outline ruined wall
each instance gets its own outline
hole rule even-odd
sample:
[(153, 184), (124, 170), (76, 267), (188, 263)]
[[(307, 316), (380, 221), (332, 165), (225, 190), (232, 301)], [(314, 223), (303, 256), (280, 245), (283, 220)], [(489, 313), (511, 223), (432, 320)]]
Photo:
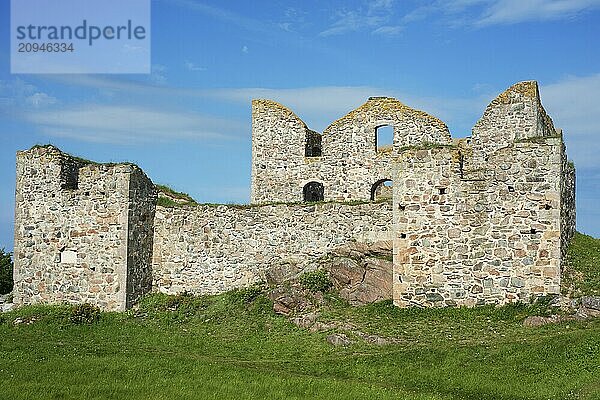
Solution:
[[(568, 162), (561, 132), (556, 131), (542, 106), (536, 82), (520, 82), (494, 99), (473, 129), (473, 137), (452, 142), (447, 127), (438, 119), (407, 107), (395, 99), (377, 97), (331, 124), (321, 135), (308, 129), (292, 111), (270, 100), (253, 101), (252, 203), (289, 202), (246, 206), (189, 206), (157, 209), (154, 185), (137, 166), (126, 164), (98, 164), (74, 158), (49, 145), (18, 153), (15, 218), (15, 303), (89, 302), (110, 310), (125, 310), (151, 289), (167, 293), (217, 293), (264, 279), (267, 268), (298, 272), (315, 267), (315, 261), (337, 247), (354, 241), (367, 243), (394, 240), (393, 298), (397, 306), (446, 306), (527, 301), (539, 295), (559, 293), (561, 266), (575, 228), (575, 168)], [(313, 181), (323, 185), (324, 200), (368, 200), (373, 192), (383, 198), (393, 192), (393, 202), (333, 203), (301, 204), (304, 186)], [(393, 146), (384, 150), (376, 146), (376, 128), (386, 125), (394, 127)], [(393, 188), (373, 185), (387, 179), (394, 181)], [(310, 193), (317, 197), (322, 187), (317, 184)]]
[(399, 156), (394, 188), (394, 218), (397, 228), (394, 249), (394, 300), (396, 305), (448, 306), (529, 301), (537, 296), (560, 293), (561, 242), (565, 242), (574, 226), (570, 195), (573, 185), (564, 180), (573, 170), (565, 171), (566, 159), (564, 144), (544, 112), (537, 97), (537, 86), (529, 81), (512, 87), (492, 102), (474, 129), (473, 139), (461, 141), (457, 146), (406, 150)]
[(154, 230), (154, 223), (157, 195), (153, 184), (138, 167), (131, 171), (129, 186), (129, 208), (127, 232), (127, 274), (126, 307), (128, 308), (137, 302), (140, 296), (152, 290), (152, 269), (151, 271)]
[(559, 136), (554, 127), (551, 119), (547, 114), (541, 103), (537, 82), (533, 81), (523, 81), (512, 86), (498, 96), (489, 104), (480, 120), (474, 126), (472, 132), (473, 152), (474, 156), (472, 160), (476, 165), (487, 162), (486, 158), (498, 149), (510, 146), (513, 142), (548, 136)]
[(572, 162), (568, 162), (566, 151), (563, 144), (562, 153), (561, 195), (561, 258), (563, 261), (566, 257), (569, 244), (576, 230), (576, 204), (575, 200), (576, 190), (576, 175), (575, 166)]
[[(322, 183), (324, 187), (324, 200), (344, 201), (351, 200), (370, 200), (373, 184), (384, 179), (392, 179), (394, 149), (425, 142), (449, 144), (451, 139), (448, 129), (439, 119), (406, 106), (396, 99), (384, 97), (374, 97), (358, 108), (331, 124), (322, 134), (320, 156), (306, 156), (306, 141), (314, 142), (314, 135), (296, 115), (280, 104), (266, 100), (253, 100), (253, 142), (251, 203), (276, 202), (297, 202), (303, 200), (303, 186), (312, 181)], [(394, 128), (393, 148), (378, 151), (376, 143), (376, 128), (387, 125)]]
[(275, 201), (284, 202), (296, 202), (302, 200), (302, 186), (298, 182), (300, 175), (299, 166), (304, 165), (305, 145), (306, 138), (310, 131), (297, 115), (285, 107), (273, 101), (267, 100), (252, 100), (252, 130), (251, 203), (258, 203)]
[(205, 205), (176, 208), (157, 207), (155, 225), (153, 272), (154, 285), (157, 290), (167, 293), (178, 293), (186, 291), (198, 294), (217, 293), (264, 279), (264, 271), (270, 267), (287, 266), (286, 269), (301, 271), (335, 247), (353, 241), (371, 243), (383, 240), (392, 240), (392, 214), (390, 202), (355, 204), (328, 203), (311, 205), (270, 205), (243, 207), (222, 205), (217, 207)]
[(18, 153), (15, 218), (15, 300), (17, 304), (68, 302), (73, 303), (89, 302), (110, 310), (125, 309), (128, 268), (131, 261), (139, 257), (134, 252), (147, 253), (151, 247), (142, 233), (138, 235), (145, 250), (136, 249), (134, 243), (136, 223), (129, 225), (130, 215), (147, 214), (150, 222), (153, 217), (153, 205), (141, 212), (142, 204), (132, 205), (130, 199), (130, 183), (134, 174), (140, 176), (138, 186), (142, 186), (142, 175), (153, 190), (150, 182), (136, 166), (124, 164), (114, 165), (96, 164), (73, 158), (51, 146), (45, 146)]

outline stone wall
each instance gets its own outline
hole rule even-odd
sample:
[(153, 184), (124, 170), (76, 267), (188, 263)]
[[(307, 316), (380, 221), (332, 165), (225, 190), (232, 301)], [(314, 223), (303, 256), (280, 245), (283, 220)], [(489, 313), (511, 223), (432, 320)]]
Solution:
[(127, 237), (127, 262), (128, 270), (127, 274), (126, 307), (128, 308), (137, 302), (140, 296), (152, 290), (152, 269), (151, 271), (154, 232), (154, 223), (157, 195), (153, 184), (138, 167), (131, 171), (129, 186), (129, 207)]
[[(68, 302), (73, 303), (88, 302), (109, 310), (121, 310), (127, 308), (126, 298), (136, 299), (133, 290), (148, 290), (135, 281), (142, 278), (134, 274), (128, 279), (130, 270), (148, 268), (142, 266), (151, 246), (146, 234), (135, 232), (144, 214), (147, 226), (152, 223), (154, 202), (132, 204), (130, 190), (138, 194), (154, 192), (153, 186), (137, 166), (126, 164), (107, 165), (93, 163), (73, 158), (51, 146), (44, 146), (17, 153), (17, 173), (15, 219), (15, 251), (14, 256), (15, 304)], [(142, 251), (135, 248), (137, 238), (141, 240)]]
[(533, 81), (523, 81), (510, 87), (491, 102), (473, 128), (472, 136), (473, 152), (473, 162), (477, 164), (485, 164), (489, 155), (501, 148), (509, 146), (514, 142), (549, 136), (560, 136), (553, 126), (553, 122), (544, 109), (541, 103), (537, 82)]
[[(397, 306), (450, 306), (529, 301), (537, 296), (560, 293), (560, 270), (575, 227), (575, 168), (568, 162), (562, 137), (542, 107), (536, 82), (520, 82), (494, 99), (473, 129), (473, 137), (453, 141), (445, 124), (432, 116), (409, 108), (393, 98), (370, 98), (365, 104), (331, 124), (322, 135), (310, 130), (293, 112), (269, 99), (253, 101), (252, 204), (248, 206), (190, 205), (172, 208), (156, 207), (156, 188), (138, 167), (128, 164), (98, 164), (72, 157), (49, 145), (18, 153), (15, 218), (15, 303), (89, 302), (110, 310), (122, 310), (134, 304), (143, 293), (153, 290), (169, 293), (217, 293), (267, 278), (273, 271), (298, 273), (315, 267), (317, 262), (338, 247), (394, 240), (393, 297)], [(385, 124), (394, 127), (393, 146), (377, 148), (376, 130)], [(331, 202), (301, 203), (308, 183), (311, 198), (323, 196)], [(372, 195), (389, 199), (391, 193), (394, 200), (368, 202)], [(393, 187), (377, 186), (393, 180)]]
[(572, 162), (568, 162), (566, 151), (563, 145), (562, 160), (561, 191), (561, 258), (563, 261), (566, 257), (569, 243), (575, 233), (576, 227), (576, 204), (575, 200), (576, 192), (576, 175), (575, 166)]
[[(374, 183), (392, 178), (394, 152), (401, 147), (420, 144), (424, 142), (450, 144), (451, 138), (447, 126), (438, 119), (423, 112), (415, 110), (392, 98), (374, 97), (358, 108), (331, 124), (323, 133), (321, 140), (321, 156), (307, 156), (306, 141), (314, 142), (315, 134), (291, 111), (278, 103), (268, 100), (253, 100), (252, 122), (253, 126), (252, 182), (251, 203), (280, 202), (298, 202), (303, 200), (303, 186), (312, 181), (324, 184), (324, 200), (342, 201), (355, 200), (369, 200)], [(376, 142), (376, 130), (382, 126), (392, 126), (394, 130), (393, 146), (385, 149), (378, 148)]]
[(525, 88), (537, 95), (537, 85), (527, 83), (514, 86), (494, 100), (474, 130), (474, 136), (461, 141), (455, 146), (407, 149), (399, 155), (394, 190), (394, 219), (396, 224), (394, 290), (394, 302), (400, 306), (449, 306), (529, 301), (537, 296), (560, 293), (561, 242), (568, 242), (574, 228), (571, 176), (573, 169), (565, 171), (566, 159), (564, 144), (544, 112), (527, 106), (540, 104), (539, 99), (522, 96)]
[(313, 267), (314, 262), (338, 246), (353, 242), (371, 243), (392, 239), (392, 214), (390, 201), (360, 204), (327, 203), (310, 205), (290, 204), (251, 206), (213, 206), (205, 205), (171, 208), (158, 207), (155, 220), (153, 272), (154, 287), (159, 291), (172, 294), (186, 291), (197, 294), (218, 293), (265, 279), (266, 268), (281, 268), (298, 272)]

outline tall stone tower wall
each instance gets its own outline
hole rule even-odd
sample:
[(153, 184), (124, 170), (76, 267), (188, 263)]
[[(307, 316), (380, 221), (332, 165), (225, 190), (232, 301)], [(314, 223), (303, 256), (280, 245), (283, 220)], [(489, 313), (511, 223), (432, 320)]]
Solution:
[(567, 245), (574, 232), (574, 169), (566, 161), (566, 154), (561, 135), (557, 133), (545, 113), (537, 96), (537, 85), (533, 82), (526, 82), (514, 86), (493, 101), (476, 127), (472, 140), (466, 139), (453, 147), (413, 149), (401, 152), (398, 162), (396, 184), (394, 188), (394, 219), (396, 223), (394, 290), (394, 302), (400, 306), (420, 305), (431, 306), (464, 305), (526, 301), (541, 295), (560, 293), (561, 265)]
[(74, 158), (51, 146), (44, 146), (17, 153), (17, 173), (15, 219), (15, 264), (14, 268), (15, 302), (19, 304), (67, 302), (74, 303), (90, 302), (109, 310), (122, 310), (135, 301), (139, 295), (150, 290), (151, 277), (149, 272), (152, 243), (152, 228), (156, 197), (153, 185), (138, 167), (126, 164), (108, 165), (92, 163)]

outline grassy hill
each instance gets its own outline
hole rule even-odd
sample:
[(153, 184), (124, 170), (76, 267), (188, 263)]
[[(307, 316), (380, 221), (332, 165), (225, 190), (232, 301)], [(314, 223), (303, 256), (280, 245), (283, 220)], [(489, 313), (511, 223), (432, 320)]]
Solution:
[[(102, 313), (96, 322), (82, 323), (73, 316), (96, 316), (69, 306), (26, 307), (0, 316), (0, 399), (360, 399), (600, 399), (600, 319), (572, 322), (525, 328), (522, 323), (528, 315), (545, 315), (556, 311), (545, 303), (464, 309), (399, 309), (386, 302), (355, 308), (349, 306), (332, 294), (328, 294), (317, 321), (332, 328), (316, 332), (297, 327), (286, 318), (273, 313), (271, 301), (259, 290), (249, 289), (204, 297), (152, 295), (145, 298), (138, 310), (121, 313)], [(600, 240), (577, 234), (570, 252), (568, 290), (572, 293), (598, 293), (599, 273), (596, 262), (600, 253)], [(355, 342), (350, 345), (334, 347), (325, 338), (335, 331), (344, 332)], [(377, 345), (364, 338), (371, 335), (385, 339), (392, 344)]]

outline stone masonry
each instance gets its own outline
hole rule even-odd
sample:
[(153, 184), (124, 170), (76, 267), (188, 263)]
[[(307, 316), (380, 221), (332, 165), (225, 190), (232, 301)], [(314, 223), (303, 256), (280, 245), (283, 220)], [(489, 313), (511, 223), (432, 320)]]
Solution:
[[(110, 310), (126, 310), (146, 292), (213, 294), (267, 279), (274, 270), (297, 274), (320, 266), (343, 247), (358, 248), (393, 242), (393, 271), (386, 271), (395, 305), (432, 307), (527, 302), (538, 296), (559, 293), (562, 261), (575, 228), (575, 169), (568, 161), (561, 131), (556, 130), (541, 104), (536, 81), (517, 83), (491, 102), (467, 139), (452, 139), (446, 125), (435, 117), (413, 109), (392, 98), (375, 97), (329, 126), (322, 134), (309, 129), (292, 111), (271, 100), (253, 100), (252, 183), (250, 205), (205, 205), (157, 206), (156, 188), (138, 167), (130, 164), (99, 164), (72, 157), (49, 145), (18, 153), (15, 223), (15, 303), (89, 302)], [(393, 127), (393, 145), (383, 147), (378, 140), (381, 126)]]
[(123, 310), (135, 303), (140, 295), (151, 290), (150, 262), (152, 253), (153, 225), (156, 200), (154, 185), (137, 166), (126, 164), (107, 165), (94, 163), (68, 156), (52, 146), (39, 146), (17, 154), (14, 266), (14, 302), (18, 304), (67, 302), (75, 303), (88, 302), (110, 310)]
[(289, 204), (242, 206), (222, 205), (218, 206), (202, 205), (174, 208), (159, 207), (156, 214), (153, 268), (154, 287), (159, 291), (171, 294), (181, 293), (185, 291), (196, 294), (218, 293), (259, 281), (264, 281), (267, 270), (278, 269), (299, 272), (308, 269), (314, 269), (316, 264), (335, 248), (350, 242), (372, 243), (393, 240), (391, 202), (357, 204), (326, 203), (305, 205), (301, 204)]

